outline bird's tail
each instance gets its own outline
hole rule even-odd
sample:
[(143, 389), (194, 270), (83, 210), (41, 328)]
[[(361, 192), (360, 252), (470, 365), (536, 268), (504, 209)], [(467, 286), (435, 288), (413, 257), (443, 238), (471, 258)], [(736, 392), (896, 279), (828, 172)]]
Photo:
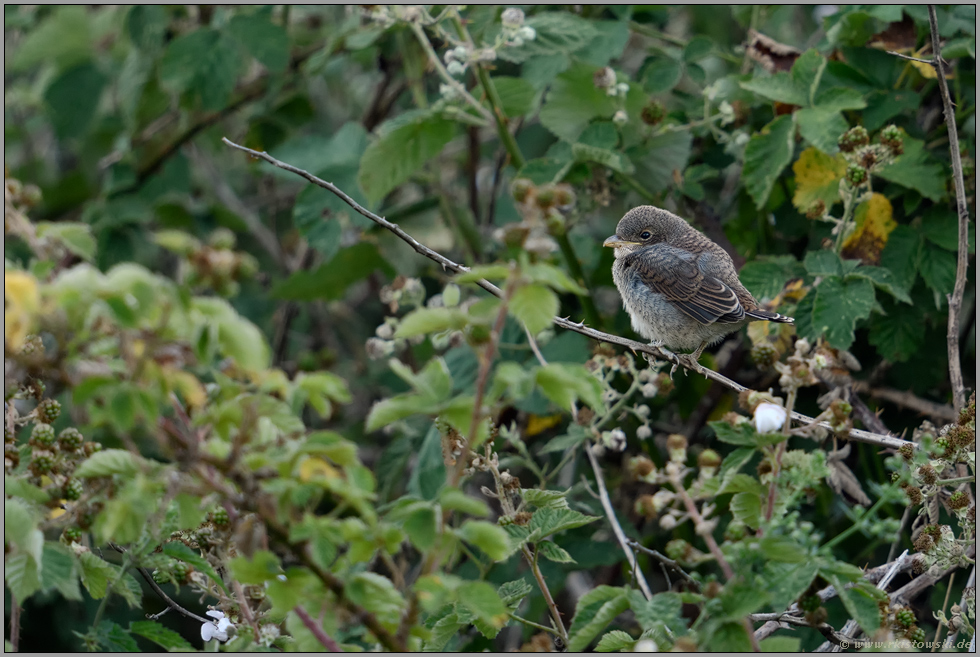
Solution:
[(794, 318), (762, 309), (755, 309), (753, 310), (748, 310), (745, 314), (752, 319), (757, 320), (774, 321), (772, 322), (794, 324)]

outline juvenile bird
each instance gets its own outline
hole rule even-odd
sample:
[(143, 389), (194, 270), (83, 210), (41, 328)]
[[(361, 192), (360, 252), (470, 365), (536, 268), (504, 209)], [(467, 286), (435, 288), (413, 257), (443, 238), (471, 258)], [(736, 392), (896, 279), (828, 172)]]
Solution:
[(635, 331), (656, 346), (672, 349), (694, 350), (693, 354), (681, 356), (697, 369), (697, 360), (705, 347), (736, 331), (750, 321), (764, 320), (793, 324), (793, 318), (763, 309), (752, 295), (740, 282), (731, 257), (718, 245), (671, 212), (652, 206), (640, 206), (628, 212), (617, 225), (616, 234), (606, 239), (603, 246), (616, 248), (613, 277)]

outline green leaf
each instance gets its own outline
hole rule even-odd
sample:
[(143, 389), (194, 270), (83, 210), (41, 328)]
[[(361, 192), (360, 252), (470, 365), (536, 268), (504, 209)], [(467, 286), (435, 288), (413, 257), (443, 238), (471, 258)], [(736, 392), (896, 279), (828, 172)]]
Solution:
[(730, 507), (733, 517), (753, 529), (759, 528), (761, 520), (761, 498), (758, 494), (750, 493), (737, 493), (731, 500)]
[(73, 476), (80, 478), (98, 477), (102, 476), (121, 475), (125, 477), (131, 477), (139, 471), (139, 466), (135, 457), (128, 451), (121, 449), (106, 449), (95, 453), (82, 462), (74, 472)]
[(384, 399), (376, 403), (371, 409), (365, 422), (365, 431), (371, 432), (404, 418), (417, 414), (429, 414), (437, 412), (439, 407), (438, 403), (420, 394), (406, 394)]
[(162, 46), (166, 31), (168, 20), (167, 11), (159, 5), (136, 5), (126, 15), (126, 26), (127, 32), (133, 44), (140, 49), (155, 52)]
[(183, 543), (177, 542), (169, 542), (162, 546), (163, 553), (170, 557), (189, 564), (206, 575), (226, 592), (230, 594), (230, 592), (223, 580), (214, 570), (208, 561), (203, 558), (195, 551)]
[(757, 496), (762, 497), (768, 489), (755, 478), (749, 475), (738, 473), (730, 477), (726, 477), (723, 485), (716, 494), (720, 495), (730, 493), (751, 493)]
[(54, 588), (66, 599), (76, 601), (83, 600), (79, 587), (79, 578), (75, 566), (75, 561), (65, 545), (51, 541), (44, 542), (40, 573), (41, 587), (46, 590)]
[(536, 31), (535, 39), (526, 41), (519, 47), (508, 46), (498, 49), (498, 56), (505, 61), (521, 63), (535, 56), (552, 56), (558, 54), (569, 55), (590, 43), (599, 33), (591, 22), (566, 11), (542, 12), (527, 19), (524, 24), (531, 27)]
[(51, 13), (40, 22), (35, 28), (25, 31), (23, 38), (11, 55), (10, 71), (23, 71), (39, 64), (53, 63), (63, 69), (92, 57), (93, 51), (90, 12), (81, 6), (54, 6)]
[[(15, 498), (21, 498), (26, 501), (42, 503), (47, 502), (50, 498), (49, 494), (40, 488), (30, 483), (25, 479), (7, 474), (4, 474), (4, 491), (6, 495)], [(10, 535), (9, 530), (5, 530), (8, 538)]]
[(515, 550), (506, 531), (494, 524), (483, 521), (467, 520), (455, 533), (462, 539), (477, 546), (493, 560), (497, 562), (507, 559)]
[(533, 335), (550, 326), (560, 307), (557, 295), (549, 289), (541, 285), (531, 284), (517, 289), (511, 297), (508, 308), (510, 312), (515, 318), (523, 323)]
[(714, 43), (712, 39), (708, 37), (699, 35), (691, 38), (685, 46), (683, 52), (683, 59), (687, 62), (696, 62), (710, 55), (714, 47)]
[(766, 300), (775, 298), (782, 290), (788, 280), (801, 277), (802, 273), (800, 265), (793, 257), (773, 257), (763, 260), (756, 260), (746, 263), (738, 273), (739, 278), (742, 283), (757, 299)]
[(504, 604), (513, 609), (517, 608), (522, 600), (533, 591), (532, 584), (523, 579), (513, 581), (502, 584), (497, 591)]
[(27, 554), (21, 553), (6, 557), (4, 561), (4, 580), (11, 593), (16, 597), (19, 602), (23, 602), (41, 588), (38, 565), (34, 558)]
[(806, 552), (796, 541), (784, 536), (774, 536), (770, 535), (762, 538), (759, 542), (759, 549), (766, 558), (774, 562), (795, 563), (800, 563), (805, 561), (809, 558)]
[(358, 181), (361, 188), (372, 202), (378, 202), (399, 185), (405, 182), (431, 159), (439, 154), (455, 135), (457, 126), (454, 121), (434, 115), (425, 115), (412, 122), (385, 133), (367, 148), (361, 160)]
[(490, 507), (482, 500), (470, 496), (455, 488), (447, 488), (440, 493), (438, 500), (443, 509), (447, 510), (458, 511), (480, 517), (487, 517), (491, 515)]
[(771, 562), (766, 564), (763, 574), (763, 584), (771, 595), (771, 603), (774, 608), (784, 609), (797, 599), (808, 589), (818, 570), (818, 565), (811, 560), (800, 563)]
[(927, 286), (933, 290), (937, 309), (941, 307), (946, 295), (952, 292), (956, 277), (956, 254), (937, 246), (931, 242), (926, 241), (923, 243), (919, 265), (919, 271)]
[(840, 276), (843, 274), (843, 266), (838, 255), (832, 251), (826, 250), (818, 251), (807, 251), (804, 261), (804, 265), (808, 274), (815, 277)]
[(541, 540), (553, 534), (586, 525), (599, 519), (598, 517), (588, 516), (570, 509), (564, 509), (544, 508), (534, 512), (528, 526), (531, 533), (537, 535), (537, 540)]
[(627, 151), (636, 166), (635, 178), (650, 194), (658, 194), (674, 185), (674, 171), (682, 172), (686, 167), (691, 153), (693, 136), (688, 132), (678, 131), (663, 134), (647, 140), (644, 146), (631, 148)]
[(772, 636), (760, 641), (760, 651), (765, 652), (794, 653), (800, 652), (801, 639), (797, 637), (787, 636)]
[(81, 567), (81, 576), (82, 582), (91, 597), (98, 600), (105, 597), (109, 585), (117, 576), (117, 568), (90, 552), (85, 552), (79, 555), (79, 563)]
[(546, 397), (561, 407), (570, 411), (573, 402), (578, 399), (583, 401), (594, 409), (602, 410), (605, 406), (602, 397), (602, 384), (582, 366), (559, 363), (550, 363), (537, 370), (535, 377), (536, 382)]
[(621, 630), (614, 630), (603, 635), (595, 648), (595, 652), (617, 652), (622, 651), (633, 646), (637, 642), (629, 634)]
[(644, 90), (652, 94), (659, 94), (673, 89), (681, 80), (683, 73), (683, 63), (675, 58), (665, 55), (657, 55), (646, 59), (642, 71), (642, 82)]
[(743, 178), (746, 189), (755, 202), (756, 207), (760, 209), (766, 204), (775, 182), (792, 158), (794, 147), (794, 123), (792, 117), (782, 116), (777, 118), (750, 139), (746, 146)]
[(860, 582), (852, 587), (846, 587), (844, 582), (835, 577), (829, 580), (840, 593), (840, 597), (849, 616), (855, 620), (861, 628), (870, 636), (874, 634), (880, 626), (880, 617), (878, 601), (872, 591), (875, 591), (874, 586), (867, 582)]
[(332, 300), (343, 298), (350, 286), (380, 269), (387, 274), (393, 274), (393, 269), (380, 254), (376, 245), (366, 242), (362, 242), (349, 247), (342, 249), (328, 262), (311, 271), (298, 271), (272, 288), (271, 295), (276, 298), (295, 301)]
[(587, 294), (587, 290), (576, 282), (563, 270), (553, 265), (546, 263), (537, 263), (527, 267), (524, 273), (534, 282), (543, 284), (560, 291), (564, 291), (579, 295)]
[[(866, 108), (867, 104), (862, 93), (858, 90), (844, 87), (830, 87), (818, 95), (815, 102), (817, 108), (828, 110), (853, 110)], [(865, 119), (867, 119), (867, 113), (865, 113)]]
[(544, 541), (537, 544), (537, 551), (539, 555), (551, 561), (558, 563), (577, 563), (568, 552), (553, 542), (549, 541)]
[(145, 620), (147, 621), (134, 621), (129, 624), (129, 633), (141, 636), (157, 644), (169, 651), (177, 651), (188, 652), (193, 650), (191, 644), (184, 639), (180, 634), (164, 626), (160, 623), (155, 621)]
[(521, 117), (530, 111), (537, 91), (528, 81), (522, 78), (503, 76), (495, 76), (491, 78), (500, 100), (502, 110), (507, 117)]
[(207, 325), (217, 327), (217, 343), (222, 354), (234, 360), (243, 370), (258, 371), (268, 368), (271, 359), (271, 353), (264, 336), (257, 326), (238, 314), (226, 300), (212, 297), (196, 297), (191, 301), (192, 312), (199, 315)]
[(897, 284), (901, 289), (910, 290), (915, 280), (919, 265), (921, 245), (922, 241), (918, 233), (908, 226), (898, 225), (889, 235), (888, 241), (881, 255), (881, 266), (890, 271)]
[(351, 602), (376, 615), (381, 623), (392, 629), (396, 628), (406, 605), (405, 600), (389, 579), (375, 573), (363, 572), (355, 575), (349, 580), (345, 588), (345, 594)]
[(920, 316), (885, 300), (882, 305), (887, 314), (883, 315), (879, 314), (872, 317), (868, 339), (882, 357), (890, 362), (905, 362), (922, 348), (925, 335), (925, 324)]
[(438, 530), (435, 510), (430, 506), (422, 506), (414, 511), (405, 519), (403, 527), (413, 545), (422, 552), (429, 550), (435, 543)]
[(875, 286), (887, 292), (897, 300), (911, 305), (912, 301), (908, 294), (907, 290), (900, 287), (899, 282), (889, 269), (873, 266), (861, 266), (854, 271), (854, 275), (868, 278)]
[(262, 12), (249, 15), (238, 14), (232, 17), (227, 26), (229, 33), (257, 60), (273, 73), (280, 73), (285, 70), (289, 62), (289, 40), (283, 27), (274, 23), (269, 20), (269, 14)]
[(465, 313), (457, 308), (417, 308), (401, 319), (395, 333), (395, 338), (405, 338), (439, 332), (447, 330), (461, 330), (467, 325), (468, 321)]
[[(460, 629), (467, 624), (461, 621), (456, 613), (449, 613), (436, 621), (431, 627), (431, 635), (424, 641), (423, 648), (423, 652), (444, 652), (446, 647), (451, 639), (457, 635)], [(453, 609), (450, 605), (449, 609)]]
[(169, 43), (159, 65), (159, 77), (163, 85), (180, 94), (188, 92), (200, 99), (204, 110), (218, 110), (225, 106), (236, 85), (238, 74), (244, 62), (237, 44), (222, 33), (210, 28), (203, 28), (179, 36)]
[[(934, 206), (924, 214), (920, 230), (925, 239), (949, 251), (954, 252), (958, 251), (958, 220), (954, 209), (940, 206)], [(968, 253), (975, 253), (976, 247), (976, 230), (973, 222), (969, 220), (967, 225), (968, 247)]]
[(743, 446), (756, 446), (756, 432), (752, 424), (748, 422), (740, 423), (734, 426), (722, 421), (713, 421), (708, 423), (714, 430), (719, 440), (726, 443)]
[(902, 130), (902, 137), (904, 153), (897, 158), (895, 162), (882, 168), (876, 175), (907, 188), (916, 190), (919, 194), (933, 201), (938, 202), (946, 196), (946, 175), (942, 165), (933, 161), (926, 150), (923, 141), (911, 138)]
[(95, 634), (99, 644), (109, 652), (140, 652), (136, 640), (132, 637), (128, 631), (112, 621), (104, 620), (97, 626)]
[(63, 139), (83, 136), (87, 131), (95, 115), (106, 81), (105, 77), (91, 62), (86, 62), (64, 72), (52, 81), (44, 93), (44, 99), (49, 109), (53, 126), (57, 135)]
[(838, 152), (838, 138), (850, 127), (840, 111), (830, 108), (816, 107), (798, 110), (795, 114), (800, 133), (808, 142), (825, 153), (834, 154)]
[(831, 346), (840, 349), (848, 349), (854, 340), (854, 330), (856, 322), (869, 316), (875, 304), (874, 287), (868, 279), (855, 276), (843, 278), (832, 276), (823, 280), (817, 288), (813, 308), (812, 318), (814, 330), (824, 335)]
[(508, 617), (508, 611), (495, 588), (487, 582), (476, 581), (462, 583), (457, 590), (459, 604), (478, 619), (492, 626), (498, 630), (506, 624)]
[(593, 79), (595, 67), (577, 63), (567, 71), (559, 75), (551, 86), (539, 115), (540, 123), (554, 134), (570, 143), (575, 143), (582, 132), (594, 117), (611, 118), (618, 108), (616, 99), (607, 95), (604, 89), (596, 89)]
[(266, 582), (276, 578), (282, 571), (279, 558), (271, 552), (264, 550), (258, 550), (250, 558), (242, 556), (231, 559), (228, 563), (230, 571), (236, 580), (243, 584), (256, 585), (262, 585)]
[(565, 509), (569, 508), (567, 497), (568, 491), (553, 490), (547, 489), (521, 489), (521, 495), (526, 503), (539, 508)]
[(814, 104), (817, 89), (819, 86), (822, 75), (827, 64), (827, 60), (815, 49), (811, 48), (798, 57), (791, 68), (791, 76), (794, 82), (804, 95), (808, 105)]
[(568, 651), (573, 652), (583, 652), (596, 636), (617, 616), (631, 606), (624, 589), (604, 585), (600, 585), (587, 593), (580, 598), (576, 607), (575, 615), (569, 630), (569, 640)]

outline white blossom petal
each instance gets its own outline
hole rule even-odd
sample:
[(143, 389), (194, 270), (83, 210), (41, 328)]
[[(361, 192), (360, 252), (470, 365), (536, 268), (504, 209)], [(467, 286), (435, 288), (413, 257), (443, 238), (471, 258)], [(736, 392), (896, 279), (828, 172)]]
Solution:
[(216, 626), (211, 623), (204, 623), (201, 628), (201, 636), (204, 641), (208, 642), (214, 637), (217, 630)]
[(780, 430), (783, 426), (786, 420), (786, 412), (783, 407), (772, 403), (765, 402), (759, 404), (755, 410), (753, 418), (756, 430), (760, 433), (771, 433)]
[(204, 615), (210, 616), (216, 619), (221, 619), (225, 617), (224, 613), (218, 610), (208, 610)]

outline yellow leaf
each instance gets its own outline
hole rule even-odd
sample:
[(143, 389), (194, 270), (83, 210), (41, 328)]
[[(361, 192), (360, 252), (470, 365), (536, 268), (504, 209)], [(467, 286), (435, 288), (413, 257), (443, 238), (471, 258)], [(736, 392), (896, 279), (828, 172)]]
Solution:
[(18, 271), (5, 271), (4, 283), (5, 291), (5, 309), (4, 313), (5, 343), (6, 351), (17, 352), (23, 344), (26, 337), (32, 329), (39, 304), (37, 281), (29, 273)]
[(49, 513), (49, 519), (55, 519), (67, 513), (67, 500), (63, 499), (62, 498), (61, 503), (58, 507), (52, 509)]
[(207, 395), (204, 387), (201, 383), (193, 374), (168, 366), (164, 368), (164, 376), (166, 381), (173, 389), (181, 394), (187, 405), (193, 409), (199, 409), (205, 405), (207, 401)]
[(844, 242), (841, 255), (846, 258), (859, 259), (866, 265), (877, 265), (880, 261), (881, 253), (887, 242), (889, 235), (897, 225), (893, 218), (893, 212), (892, 207), (888, 199), (880, 193), (874, 193), (871, 198), (858, 206), (855, 212), (856, 225), (853, 231)]
[(299, 468), (299, 477), (300, 481), (305, 483), (315, 479), (336, 479), (341, 477), (340, 472), (335, 468), (324, 460), (314, 456), (310, 456), (301, 462)]
[(823, 201), (828, 211), (834, 203), (839, 202), (839, 183), (846, 170), (847, 163), (840, 154), (834, 156), (828, 155), (813, 146), (805, 150), (792, 167), (796, 178), (796, 188), (793, 198), (793, 204), (800, 212), (806, 213), (816, 201)]
[(561, 422), (562, 418), (561, 414), (546, 416), (532, 415), (529, 416), (526, 432), (527, 437), (531, 437), (541, 433), (555, 426)]

